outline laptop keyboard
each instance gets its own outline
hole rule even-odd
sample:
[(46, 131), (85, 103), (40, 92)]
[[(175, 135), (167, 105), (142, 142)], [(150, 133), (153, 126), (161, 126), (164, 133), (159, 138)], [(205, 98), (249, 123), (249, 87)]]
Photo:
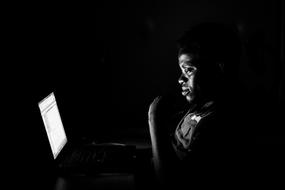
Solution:
[(67, 167), (72, 167), (76, 166), (81, 167), (83, 166), (88, 167), (92, 167), (101, 168), (104, 164), (104, 167), (109, 166), (113, 167), (116, 166), (124, 164), (130, 164), (132, 161), (134, 157), (133, 158), (133, 153), (130, 148), (126, 147), (114, 146), (101, 147), (87, 146), (83, 149), (77, 149), (74, 151), (72, 153), (64, 162), (62, 166)]
[(81, 165), (101, 163), (104, 161), (104, 158), (106, 154), (107, 153), (103, 150), (98, 149), (94, 150), (95, 149), (91, 150), (86, 149), (82, 150), (75, 150), (71, 155), (71, 156), (66, 159), (65, 162), (66, 165)]

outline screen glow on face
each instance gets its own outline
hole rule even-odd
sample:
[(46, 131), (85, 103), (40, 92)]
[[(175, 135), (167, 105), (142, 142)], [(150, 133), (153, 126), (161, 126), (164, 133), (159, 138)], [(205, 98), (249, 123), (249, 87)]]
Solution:
[(193, 56), (188, 54), (182, 54), (178, 56), (179, 66), (181, 70), (181, 76), (180, 76), (178, 81), (181, 86), (182, 90), (182, 95), (185, 96), (187, 101), (191, 102), (195, 98), (196, 90), (195, 75), (196, 77), (197, 68), (193, 63)]

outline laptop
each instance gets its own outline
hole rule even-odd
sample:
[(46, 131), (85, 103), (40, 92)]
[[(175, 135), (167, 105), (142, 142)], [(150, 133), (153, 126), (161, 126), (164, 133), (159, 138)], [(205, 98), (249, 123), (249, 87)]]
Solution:
[(135, 155), (135, 145), (131, 145), (116, 143), (103, 143), (99, 144), (91, 143), (77, 143), (70, 142), (64, 127), (56, 100), (54, 91), (52, 92), (38, 103), (43, 122), (43, 125), (45, 129), (50, 147), (51, 153), (57, 169), (61, 172), (65, 173), (82, 174), (90, 174), (88, 173), (96, 174), (104, 172), (130, 172), (133, 167)]

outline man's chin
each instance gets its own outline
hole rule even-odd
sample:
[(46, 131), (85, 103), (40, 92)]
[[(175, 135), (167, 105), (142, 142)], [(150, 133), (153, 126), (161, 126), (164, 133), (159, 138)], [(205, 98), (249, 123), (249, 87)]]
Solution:
[(194, 97), (190, 95), (186, 95), (186, 97), (185, 97), (188, 103), (189, 101), (189, 103), (193, 102), (194, 98)]

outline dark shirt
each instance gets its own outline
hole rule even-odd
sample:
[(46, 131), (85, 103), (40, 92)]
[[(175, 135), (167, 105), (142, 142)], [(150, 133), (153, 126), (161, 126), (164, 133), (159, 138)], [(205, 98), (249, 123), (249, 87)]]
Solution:
[[(182, 118), (174, 132), (173, 145), (176, 151), (177, 156), (181, 159), (183, 160), (195, 147), (196, 142), (199, 143), (200, 133), (203, 129), (201, 129), (205, 127), (203, 124), (205, 120), (206, 120), (214, 114), (215, 108), (214, 102), (207, 102), (200, 108), (196, 108), (199, 106), (195, 105), (189, 109), (183, 118)], [(213, 126), (207, 126), (210, 127), (215, 127)]]
[(214, 102), (208, 102), (200, 106), (194, 105), (187, 111), (178, 124), (172, 135), (172, 144), (176, 154), (180, 161), (176, 170), (178, 181), (186, 181), (192, 179), (192, 186), (202, 187), (202, 183), (214, 183), (218, 186), (221, 184), (225, 184), (226, 177), (231, 177), (230, 172), (234, 171), (233, 167), (235, 164), (233, 161), (234, 143), (236, 139), (232, 137), (232, 128), (229, 116), (231, 113), (228, 113)]

